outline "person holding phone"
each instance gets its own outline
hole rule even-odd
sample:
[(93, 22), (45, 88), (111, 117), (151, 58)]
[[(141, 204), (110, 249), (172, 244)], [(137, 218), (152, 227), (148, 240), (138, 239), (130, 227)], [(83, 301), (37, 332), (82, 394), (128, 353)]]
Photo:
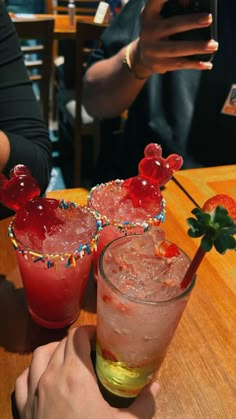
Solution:
[[(39, 103), (36, 98), (24, 62), (18, 37), (14, 26), (7, 12), (5, 4), (0, 0), (0, 174), (3, 173), (7, 178), (11, 169), (18, 164), (24, 164), (31, 170), (33, 177), (37, 179), (43, 194), (50, 180), (52, 164), (52, 146), (49, 135), (49, 132), (41, 114)], [(0, 204), (0, 220), (12, 214), (9, 209)]]
[[(95, 183), (115, 178), (126, 178), (137, 174), (138, 163), (142, 157), (144, 148), (147, 143), (153, 141), (161, 144), (164, 156), (173, 153), (181, 154), (184, 159), (183, 168), (188, 168), (235, 163), (234, 140), (236, 129), (236, 119), (225, 112), (224, 103), (236, 78), (236, 65), (232, 59), (236, 42), (236, 32), (234, 23), (236, 19), (236, 2), (232, 0), (219, 1), (218, 19), (213, 20), (212, 12), (193, 13), (167, 17), (162, 15), (166, 0), (129, 0), (103, 34), (101, 48), (92, 54), (84, 79), (83, 102), (88, 114), (101, 119), (102, 130), (100, 155), (98, 161)], [(218, 28), (218, 43), (215, 39), (201, 40), (177, 40), (172, 38), (177, 34), (188, 33), (201, 29), (208, 28), (214, 24)], [(122, 132), (112, 141), (113, 122), (127, 109), (128, 115)], [(197, 59), (195, 55), (206, 56), (206, 61)], [(209, 56), (214, 58), (209, 62)]]

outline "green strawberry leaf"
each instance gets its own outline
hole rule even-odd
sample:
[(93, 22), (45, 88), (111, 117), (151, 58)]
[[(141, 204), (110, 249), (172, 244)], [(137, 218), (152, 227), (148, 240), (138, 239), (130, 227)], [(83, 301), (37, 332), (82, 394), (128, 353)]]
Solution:
[(233, 237), (236, 233), (236, 225), (233, 220), (229, 215), (227, 210), (219, 205), (211, 214), (205, 212), (198, 208), (192, 209), (192, 213), (197, 218), (188, 218), (187, 222), (189, 226), (188, 234), (190, 237), (197, 238), (202, 237), (201, 244), (202, 249), (206, 252), (210, 251), (212, 249), (213, 245), (217, 251), (222, 254), (228, 249), (236, 249), (236, 241), (234, 237)]
[(206, 253), (210, 251), (214, 245), (217, 252), (224, 254), (228, 248), (229, 249), (236, 250), (236, 238), (232, 236), (236, 235), (236, 224), (230, 216), (225, 208), (218, 206), (216, 209), (211, 211), (211, 213), (205, 212), (197, 207), (191, 212), (196, 218), (188, 218), (187, 220), (189, 227), (188, 233), (190, 237), (195, 237), (197, 238), (202, 237), (201, 242), (181, 282), (181, 288), (186, 289), (191, 282)]
[(225, 227), (229, 226), (234, 225), (234, 223), (231, 217), (228, 215), (228, 211), (224, 208), (220, 206), (218, 206), (215, 211), (214, 220), (215, 223), (220, 223), (218, 224), (222, 227), (226, 226)]
[(210, 236), (206, 234), (205, 237), (204, 235), (201, 241), (201, 247), (205, 250), (203, 251), (207, 252), (211, 250), (213, 246), (213, 242)]
[(201, 237), (204, 232), (204, 228), (202, 228), (201, 224), (196, 220), (194, 218), (190, 218), (188, 219), (187, 220), (188, 225), (189, 223), (190, 228), (188, 232), (188, 234), (192, 237)]
[(222, 254), (224, 254), (225, 253), (227, 249), (232, 249), (232, 250), (236, 248), (236, 240), (232, 237), (227, 235), (223, 235), (223, 234), (218, 237), (217, 237), (214, 243), (214, 246), (217, 251)]

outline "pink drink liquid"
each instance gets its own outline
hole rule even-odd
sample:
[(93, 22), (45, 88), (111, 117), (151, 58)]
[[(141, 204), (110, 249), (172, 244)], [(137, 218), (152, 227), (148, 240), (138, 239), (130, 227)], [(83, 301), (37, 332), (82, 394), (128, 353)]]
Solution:
[[(33, 319), (39, 324), (48, 328), (62, 328), (73, 322), (79, 315), (81, 302), (89, 275), (92, 261), (92, 252), (82, 251), (83, 256), (79, 257), (75, 260), (77, 252), (75, 251), (85, 244), (91, 242), (91, 238), (96, 232), (96, 221), (92, 214), (78, 207), (67, 209), (57, 209), (57, 218), (63, 220), (64, 224), (56, 227), (53, 233), (48, 236), (45, 240), (42, 240), (33, 233), (29, 232), (14, 232), (18, 240), (26, 251), (16, 253), (23, 282), (29, 311)], [(32, 255), (28, 250), (34, 248), (33, 253), (39, 254), (38, 259), (43, 258), (37, 261), (37, 256)], [(54, 266), (48, 267), (49, 263)]]
[(147, 208), (138, 207), (134, 207), (131, 199), (124, 199), (127, 192), (122, 186), (123, 182), (121, 179), (103, 184), (97, 186), (93, 188), (90, 194), (88, 203), (89, 207), (98, 212), (104, 220), (104, 223), (109, 223), (109, 225), (104, 228), (99, 235), (97, 250), (94, 254), (94, 276), (97, 281), (98, 269), (98, 259), (102, 250), (108, 243), (116, 238), (126, 235), (136, 234), (140, 234), (147, 228), (149, 223), (151, 224), (160, 225), (160, 218), (154, 218), (157, 216), (162, 214), (162, 219), (164, 219), (163, 200), (160, 206), (153, 202), (150, 202)]
[(129, 236), (113, 242), (103, 253), (100, 263), (100, 271), (98, 280), (97, 321), (97, 347), (96, 368), (99, 379), (105, 388), (117, 395), (125, 397), (134, 397), (153, 377), (160, 367), (176, 329), (188, 300), (192, 286), (186, 291), (181, 289), (179, 285), (189, 264), (189, 258), (181, 251), (179, 256), (168, 258), (156, 256), (153, 242), (145, 234), (141, 236)]

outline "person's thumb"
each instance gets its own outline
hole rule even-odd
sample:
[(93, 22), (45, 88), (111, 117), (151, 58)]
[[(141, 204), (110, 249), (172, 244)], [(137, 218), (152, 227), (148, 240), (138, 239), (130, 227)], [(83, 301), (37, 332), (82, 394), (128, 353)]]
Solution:
[(160, 390), (160, 385), (155, 381), (154, 381), (149, 384), (145, 386), (129, 409), (128, 408), (129, 413), (132, 413), (135, 417), (145, 419), (150, 419), (154, 416), (156, 409), (156, 400), (155, 400)]

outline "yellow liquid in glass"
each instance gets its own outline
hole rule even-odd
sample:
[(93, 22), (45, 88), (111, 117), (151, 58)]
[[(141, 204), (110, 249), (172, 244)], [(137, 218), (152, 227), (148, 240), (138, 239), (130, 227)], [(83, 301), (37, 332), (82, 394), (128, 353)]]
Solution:
[(106, 359), (102, 357), (100, 349), (97, 344), (96, 361), (96, 369), (97, 375), (101, 383), (107, 390), (116, 395), (129, 398), (132, 397), (136, 397), (140, 391), (152, 378), (154, 374), (154, 367), (151, 367), (150, 365), (137, 368), (131, 368), (127, 367), (124, 363), (118, 361), (116, 362)]

